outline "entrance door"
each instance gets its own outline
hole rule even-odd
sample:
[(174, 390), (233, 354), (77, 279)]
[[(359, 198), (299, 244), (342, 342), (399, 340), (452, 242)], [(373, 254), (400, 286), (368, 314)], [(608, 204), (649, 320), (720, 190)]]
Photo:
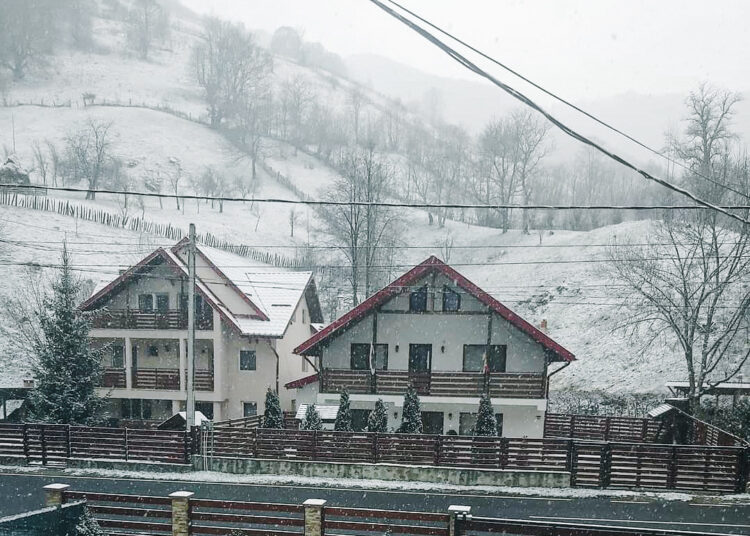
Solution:
[(431, 412), (422, 412), (421, 415), (423, 426), (423, 433), (428, 434), (439, 435), (443, 434), (444, 418), (443, 412)]
[(415, 388), (420, 395), (428, 395), (430, 390), (430, 373), (431, 367), (432, 345), (428, 344), (410, 344), (409, 351), (409, 381)]

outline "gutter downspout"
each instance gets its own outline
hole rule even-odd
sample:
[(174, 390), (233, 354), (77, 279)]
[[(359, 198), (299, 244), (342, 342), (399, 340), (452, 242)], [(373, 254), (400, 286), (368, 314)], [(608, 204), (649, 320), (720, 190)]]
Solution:
[(270, 339), (266, 339), (268, 345), (271, 350), (276, 358), (275, 384), (277, 397), (279, 394), (279, 377), (280, 361), (280, 357), (275, 348), (272, 344)]
[(568, 361), (564, 363), (564, 365), (548, 374), (547, 377), (546, 393), (547, 399), (549, 396), (549, 378), (561, 371), (571, 364), (571, 363), (572, 362)]

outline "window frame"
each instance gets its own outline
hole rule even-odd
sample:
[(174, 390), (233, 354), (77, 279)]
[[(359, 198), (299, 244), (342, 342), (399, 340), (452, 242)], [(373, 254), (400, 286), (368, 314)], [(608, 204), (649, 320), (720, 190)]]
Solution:
[[(257, 351), (254, 349), (239, 349), (238, 362), (239, 371), (244, 372), (250, 372), (257, 371)], [(243, 353), (252, 354), (253, 362), (252, 361), (253, 368), (243, 368)]]
[[(111, 358), (112, 368), (121, 369), (125, 369), (125, 348), (124, 344), (114, 344), (112, 347), (112, 353)], [(121, 362), (120, 366), (116, 365), (117, 361)]]
[[(154, 293), (154, 312), (161, 313), (165, 313), (169, 311), (170, 302), (170, 298), (169, 293)], [(166, 307), (162, 310), (159, 305), (160, 299), (166, 299)]]
[[(154, 301), (154, 295), (151, 293), (139, 293), (138, 296), (138, 311), (146, 313), (151, 313), (155, 312)], [(143, 308), (142, 306), (145, 302), (144, 298), (148, 297), (149, 304), (148, 308)]]
[[(489, 369), (490, 367), (489, 373), (503, 373), (507, 371), (507, 345), (503, 344), (490, 344), (490, 357), (488, 361)], [(469, 348), (486, 348), (487, 344), (463, 344), (462, 369), (463, 372), (483, 372), (483, 363), (480, 363), (479, 370), (467, 370), (466, 362), (467, 350)], [(493, 349), (497, 349), (500, 349), (501, 366), (497, 370), (493, 370), (492, 360), (491, 358)]]
[[(256, 401), (242, 401), (242, 413), (243, 417), (247, 417), (256, 416), (258, 415), (258, 402)], [(255, 407), (255, 411), (252, 415), (248, 415), (246, 411), (246, 407), (251, 405)]]
[[(370, 370), (369, 354), (371, 345), (371, 343), (350, 343), (350, 370)], [(375, 370), (388, 370), (388, 344), (384, 343), (375, 343)], [(364, 368), (354, 368), (354, 351), (355, 347), (366, 347), (367, 355), (367, 366)], [(378, 368), (378, 350), (384, 350), (384, 368)]]
[[(408, 360), (407, 364), (409, 372), (432, 372), (433, 345), (430, 343), (409, 343), (409, 349)], [(412, 353), (416, 351), (418, 347), (419, 348), (424, 348), (428, 349), (427, 362), (427, 369), (422, 371), (412, 370)]]
[[(443, 285), (442, 304), (442, 312), (457, 312), (461, 310), (461, 294), (451, 288), (447, 285)], [(452, 295), (456, 297), (457, 304), (455, 309), (451, 308), (451, 309), (446, 308), (446, 301), (447, 297)]]
[[(423, 285), (416, 290), (410, 292), (409, 297), (409, 312), (416, 313), (422, 313), (427, 312), (428, 298), (427, 285)], [(424, 303), (423, 308), (418, 309), (414, 307), (415, 298), (420, 297), (421, 300), (420, 295), (424, 295)]]

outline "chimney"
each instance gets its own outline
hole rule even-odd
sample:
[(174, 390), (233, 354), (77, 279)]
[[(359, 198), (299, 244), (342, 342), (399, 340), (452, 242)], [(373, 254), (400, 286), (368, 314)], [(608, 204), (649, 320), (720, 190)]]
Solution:
[(540, 328), (542, 332), (547, 333), (547, 319), (542, 319), (541, 321)]

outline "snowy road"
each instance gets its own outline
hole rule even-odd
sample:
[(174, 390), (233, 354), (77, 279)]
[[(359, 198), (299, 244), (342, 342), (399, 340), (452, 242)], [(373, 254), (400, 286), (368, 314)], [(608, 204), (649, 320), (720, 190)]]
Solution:
[(294, 486), (128, 479), (99, 477), (53, 476), (42, 474), (0, 474), (0, 517), (39, 507), (43, 504), (42, 486), (54, 482), (68, 483), (75, 490), (164, 496), (176, 490), (195, 491), (196, 497), (207, 498), (288, 503), (302, 503), (305, 499), (316, 498), (326, 499), (330, 505), (441, 512), (445, 512), (450, 504), (471, 505), (474, 515), (482, 516), (609, 524), (679, 530), (739, 534), (750, 535), (750, 501), (680, 501), (657, 500), (651, 497), (616, 497), (560, 498), (493, 496), (480, 494), (371, 490)]

